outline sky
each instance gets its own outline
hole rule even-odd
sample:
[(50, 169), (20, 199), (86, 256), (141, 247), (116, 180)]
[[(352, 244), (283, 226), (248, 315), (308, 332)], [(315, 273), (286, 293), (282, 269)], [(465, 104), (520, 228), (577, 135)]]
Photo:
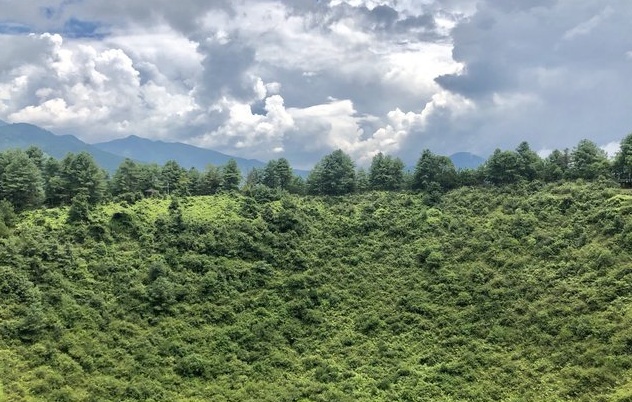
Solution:
[(264, 160), (286, 157), (296, 168), (309, 168), (327, 153), (340, 148), (362, 166), (379, 152), (398, 156), (413, 165), (424, 148), (446, 155), (465, 150), (486, 157), (496, 148), (513, 149), (524, 140), (543, 155), (555, 148), (571, 148), (586, 137), (613, 153), (619, 141), (632, 131), (632, 2), (628, 0), (123, 0), (0, 0), (0, 120), (33, 123), (59, 134), (73, 134), (90, 144), (133, 135), (159, 140), (183, 142), (242, 157)]

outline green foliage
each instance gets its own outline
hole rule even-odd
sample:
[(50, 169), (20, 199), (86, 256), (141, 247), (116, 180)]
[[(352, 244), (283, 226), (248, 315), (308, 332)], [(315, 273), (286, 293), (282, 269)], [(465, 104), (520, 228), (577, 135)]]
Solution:
[(433, 154), (430, 150), (426, 149), (422, 153), (417, 163), (412, 180), (412, 189), (426, 191), (430, 190), (435, 191), (444, 191), (455, 187), (457, 183), (457, 172), (451, 160), (447, 157)]
[(528, 181), (532, 181), (540, 177), (543, 169), (543, 162), (536, 152), (532, 151), (527, 141), (522, 141), (515, 150), (518, 157), (519, 172), (521, 177), (522, 178)]
[(160, 176), (161, 185), (164, 192), (169, 195), (171, 194), (178, 195), (188, 195), (190, 182), (186, 170), (173, 160), (171, 160), (166, 162), (161, 171)]
[(546, 181), (551, 182), (561, 180), (566, 176), (570, 163), (570, 153), (568, 149), (563, 151), (555, 150), (545, 159), (542, 174), (542, 178)]
[(222, 169), (222, 175), (221, 190), (230, 192), (238, 190), (242, 179), (241, 173), (237, 164), (234, 159), (230, 159)]
[(142, 168), (135, 162), (130, 159), (125, 159), (114, 174), (110, 183), (112, 195), (121, 199), (129, 201), (135, 201), (138, 199), (142, 198), (144, 193), (147, 188), (144, 188), (142, 181)]
[(62, 178), (61, 168), (61, 163), (57, 159), (50, 157), (44, 162), (43, 173), (44, 182), (45, 200), (44, 202), (46, 206), (53, 207), (62, 205), (66, 198), (65, 184)]
[(570, 155), (570, 164), (568, 172), (570, 177), (574, 179), (579, 179), (592, 180), (608, 176), (610, 172), (610, 168), (606, 153), (590, 140), (582, 140), (573, 150)]
[(620, 144), (620, 149), (615, 158), (613, 162), (613, 169), (616, 176), (621, 179), (632, 179), (632, 132), (622, 140)]
[(516, 152), (510, 151), (502, 151), (497, 148), (484, 165), (485, 177), (489, 183), (497, 185), (504, 185), (518, 182), (521, 178), (521, 172), (522, 168), (521, 164), (521, 160)]
[(9, 229), (15, 225), (17, 217), (13, 205), (9, 201), (5, 200), (0, 200), (0, 237), (5, 237), (9, 235)]
[(65, 196), (66, 200), (70, 201), (76, 196), (81, 194), (85, 195), (89, 203), (95, 204), (103, 200), (105, 196), (106, 186), (106, 176), (102, 169), (98, 167), (92, 156), (86, 152), (81, 152), (75, 155), (69, 153), (61, 162), (61, 176), (64, 184)]
[[(404, 174), (402, 161), (378, 153), (368, 172), (355, 169), (350, 157), (340, 150), (323, 157), (305, 181), (293, 175), (287, 159), (272, 160), (264, 169), (251, 171), (240, 193), (241, 174), (235, 162), (201, 172), (169, 162), (163, 166), (123, 162), (108, 185), (112, 198), (106, 193), (105, 176), (87, 154), (69, 155), (60, 162), (33, 149), (0, 153), (0, 400), (143, 400), (380, 401), (403, 400), (629, 400), (632, 381), (632, 310), (629, 306), (632, 256), (632, 196), (608, 180), (612, 173), (625, 178), (629, 136), (611, 167), (603, 152), (590, 141), (581, 141), (573, 151), (555, 151), (543, 161), (524, 141), (513, 151), (496, 151), (482, 168), (457, 172), (449, 159), (424, 150), (413, 174)], [(33, 209), (43, 201), (47, 207), (67, 205), (61, 208)], [(408, 187), (421, 193), (395, 192)], [(307, 192), (325, 197), (296, 196)]]
[(200, 182), (198, 185), (198, 195), (211, 195), (217, 193), (221, 187), (222, 183), (222, 175), (220, 169), (217, 167), (212, 165), (208, 165), (206, 169), (202, 174), (200, 178)]
[(307, 181), (308, 193), (320, 195), (342, 195), (352, 193), (355, 189), (355, 171), (354, 164), (349, 155), (345, 154), (342, 150), (339, 149), (326, 156), (321, 159), (310, 173)]
[(524, 182), (510, 186), (461, 188), (443, 193), (429, 206), (425, 194), (373, 192), (331, 198), (295, 196), (263, 186), (269, 192), (265, 198), (224, 193), (211, 196), (142, 199), (133, 204), (117, 203), (91, 206), (88, 217), (72, 218), (77, 199), (70, 208), (26, 211), (9, 219), (14, 227), (0, 238), (0, 374), (5, 400), (142, 400), (381, 401), (404, 400), (627, 400), (632, 377), (632, 310), (629, 306), (632, 253), (632, 196), (607, 182), (542, 184)]
[(0, 198), (7, 200), (17, 209), (22, 210), (39, 206), (43, 202), (44, 196), (42, 177), (39, 168), (26, 152), (19, 150), (10, 150), (0, 154)]
[(369, 173), (369, 180), (370, 188), (374, 190), (400, 190), (403, 186), (403, 181), (404, 177), (403, 173), (404, 163), (399, 159), (388, 155), (386, 156), (379, 152), (372, 160), (372, 161)]
[(89, 203), (88, 198), (86, 194), (81, 193), (74, 197), (71, 203), (68, 213), (68, 223), (86, 223), (89, 221), (90, 217), (91, 204)]
[(293, 172), (288, 160), (284, 158), (281, 158), (277, 160), (270, 160), (262, 172), (261, 183), (271, 188), (277, 188), (287, 190), (290, 188), (293, 176)]

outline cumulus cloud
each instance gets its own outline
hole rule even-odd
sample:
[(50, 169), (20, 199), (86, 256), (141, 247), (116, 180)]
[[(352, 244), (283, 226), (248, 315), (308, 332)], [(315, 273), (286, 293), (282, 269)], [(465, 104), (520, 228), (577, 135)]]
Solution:
[(197, 145), (227, 151), (235, 151), (245, 156), (254, 157), (268, 157), (272, 154), (283, 152), (283, 140), (285, 132), (294, 126), (294, 120), (285, 108), (283, 98), (278, 95), (273, 95), (265, 99), (264, 114), (253, 113), (251, 105), (234, 100), (223, 99), (215, 106), (218, 112), (227, 112), (228, 116), (226, 121), (217, 129), (190, 140)]
[(123, 50), (114, 48), (102, 48), (80, 43), (67, 45), (59, 34), (29, 35), (29, 44), (38, 49), (39, 61), (36, 65), (30, 60), (24, 60), (3, 72), (3, 81), (0, 85), (0, 99), (2, 111), (9, 122), (26, 121), (56, 130), (79, 129), (85, 139), (101, 139), (100, 135), (117, 135), (149, 130), (158, 135), (166, 135), (165, 124), (172, 125), (179, 119), (183, 125), (188, 114), (196, 110), (197, 106), (186, 88), (179, 88), (168, 80), (168, 86), (162, 85), (149, 74), (143, 80), (132, 59)]
[(571, 147), (583, 137), (601, 144), (615, 142), (630, 130), (628, 105), (632, 102), (632, 84), (628, 78), (632, 48), (632, 11), (626, 0), (611, 0), (607, 4), (588, 0), (533, 1), (507, 0), (281, 0), (245, 1), (156, 0), (150, 6), (140, 0), (80, 1), (0, 0), (3, 11), (0, 23), (0, 118), (11, 121), (29, 121), (61, 133), (73, 133), (88, 141), (99, 141), (131, 134), (197, 144), (241, 156), (265, 159), (284, 156), (299, 167), (308, 168), (325, 154), (339, 147), (364, 165), (379, 151), (396, 154), (413, 164), (423, 147), (444, 154), (468, 150), (487, 156), (495, 147), (510, 148), (527, 139), (535, 150)]

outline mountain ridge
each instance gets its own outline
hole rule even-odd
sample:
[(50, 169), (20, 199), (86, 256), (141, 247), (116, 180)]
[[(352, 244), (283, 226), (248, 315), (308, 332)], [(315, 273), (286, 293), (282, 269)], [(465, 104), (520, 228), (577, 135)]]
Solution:
[(12, 124), (0, 124), (0, 149), (18, 148), (25, 149), (31, 146), (35, 146), (41, 149), (45, 153), (58, 159), (65, 157), (69, 153), (77, 153), (85, 151), (91, 154), (99, 166), (110, 172), (114, 172), (125, 158), (103, 151), (84, 142), (72, 135), (59, 135), (32, 124), (26, 123), (14, 123)]
[(468, 152), (458, 152), (449, 156), (453, 163), (457, 169), (475, 169), (485, 163), (485, 158), (475, 154)]
[[(98, 143), (89, 144), (72, 135), (65, 134), (61, 135), (29, 123), (10, 123), (0, 120), (0, 149), (38, 147), (47, 154), (59, 159), (64, 157), (69, 153), (76, 153), (84, 151), (90, 153), (101, 167), (111, 173), (115, 172), (119, 165), (127, 158), (143, 163), (152, 163), (163, 164), (170, 160), (174, 160), (185, 168), (195, 168), (199, 170), (205, 170), (208, 165), (224, 165), (231, 159), (235, 160), (244, 175), (253, 168), (261, 169), (266, 166), (266, 162), (254, 159), (243, 158), (229, 155), (217, 151), (179, 142), (171, 142), (150, 139), (136, 135), (130, 135), (126, 137)], [(469, 152), (457, 152), (449, 157), (458, 169), (475, 169), (484, 163), (485, 159)], [(304, 177), (308, 177), (309, 171), (305, 170), (294, 169), (295, 174)], [(413, 171), (415, 166), (411, 166), (408, 170)]]
[(246, 172), (253, 168), (261, 168), (265, 166), (264, 162), (253, 159), (249, 159), (232, 156), (216, 151), (178, 142), (167, 142), (159, 140), (153, 140), (135, 135), (130, 136), (105, 142), (92, 144), (97, 148), (110, 153), (142, 162), (163, 164), (170, 160), (175, 160), (182, 166), (186, 168), (195, 168), (199, 170), (204, 170), (209, 164), (220, 165), (227, 163), (230, 159), (234, 159), (243, 171)]

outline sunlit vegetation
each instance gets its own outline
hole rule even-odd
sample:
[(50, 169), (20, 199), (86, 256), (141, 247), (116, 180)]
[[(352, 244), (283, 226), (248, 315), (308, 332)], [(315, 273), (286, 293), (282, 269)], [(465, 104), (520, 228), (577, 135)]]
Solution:
[[(586, 142), (542, 160), (523, 143), (514, 151), (497, 151), (479, 171), (455, 172), (447, 159), (424, 151), (414, 172), (403, 174), (401, 161), (381, 154), (367, 173), (359, 174), (342, 151), (328, 156), (305, 182), (293, 176), (286, 160), (277, 160), (241, 181), (233, 164), (191, 174), (175, 164), (147, 166), (127, 161), (109, 181), (86, 155), (69, 155), (69, 161), (52, 161), (34, 150), (3, 153), (0, 159), (0, 298), (0, 401), (536, 401), (632, 401), (632, 194), (612, 179), (629, 168), (629, 156), (618, 156), (612, 164), (599, 150)], [(40, 177), (42, 189), (24, 186), (25, 193), (4, 178), (21, 173)]]

